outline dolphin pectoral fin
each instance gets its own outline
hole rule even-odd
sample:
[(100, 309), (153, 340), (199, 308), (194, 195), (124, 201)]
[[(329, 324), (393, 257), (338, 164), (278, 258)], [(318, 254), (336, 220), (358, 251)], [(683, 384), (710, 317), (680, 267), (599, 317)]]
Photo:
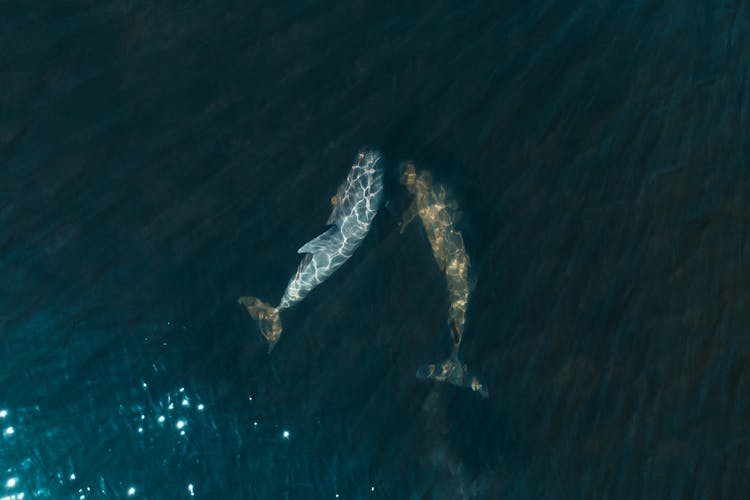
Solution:
[(238, 299), (238, 303), (246, 307), (249, 314), (257, 323), (261, 333), (268, 343), (268, 353), (271, 352), (278, 341), (282, 332), (282, 326), (278, 308), (272, 306), (255, 297), (245, 296)]
[(332, 246), (335, 235), (338, 234), (338, 230), (335, 226), (328, 229), (328, 230), (316, 237), (306, 243), (298, 249), (297, 253), (301, 254), (306, 253), (313, 254), (323, 249), (327, 249)]
[(401, 219), (401, 222), (399, 223), (400, 231), (402, 235), (406, 228), (417, 215), (418, 211), (416, 201), (412, 201), (410, 205), (404, 212)]

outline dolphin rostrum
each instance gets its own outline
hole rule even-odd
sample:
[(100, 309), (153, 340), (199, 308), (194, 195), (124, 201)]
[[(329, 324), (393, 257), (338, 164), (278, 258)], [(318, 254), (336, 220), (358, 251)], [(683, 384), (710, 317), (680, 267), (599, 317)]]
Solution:
[(268, 342), (269, 354), (279, 339), (282, 332), (280, 312), (298, 303), (313, 289), (324, 281), (348, 260), (362, 243), (381, 204), (383, 196), (383, 174), (379, 153), (375, 151), (360, 151), (348, 175), (331, 201), (333, 208), (326, 224), (333, 226), (298, 249), (298, 253), (305, 255), (301, 261), (295, 274), (289, 282), (278, 306), (274, 307), (255, 297), (239, 297), (238, 302), (246, 307), (249, 313), (257, 322), (262, 334)]
[(470, 264), (461, 233), (455, 228), (455, 223), (457, 208), (455, 202), (448, 200), (444, 186), (433, 181), (431, 174), (426, 171), (417, 172), (413, 164), (408, 162), (402, 169), (401, 182), (413, 196), (413, 201), (405, 213), (401, 227), (401, 233), (418, 214), (430, 243), (435, 260), (445, 277), (450, 300), (449, 315), (453, 345), (450, 357), (441, 363), (425, 365), (418, 369), (417, 376), (420, 380), (429, 379), (448, 382), (459, 387), (466, 387), (478, 392), (484, 397), (488, 397), (487, 389), (477, 376), (469, 372), (467, 366), (460, 360), (459, 351), (463, 335), (470, 292), (470, 280), (469, 276)]

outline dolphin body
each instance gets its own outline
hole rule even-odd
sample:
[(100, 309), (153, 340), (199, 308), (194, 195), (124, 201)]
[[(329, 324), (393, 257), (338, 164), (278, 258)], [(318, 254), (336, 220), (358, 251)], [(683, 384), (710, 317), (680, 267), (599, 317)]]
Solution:
[(362, 150), (358, 153), (356, 160), (345, 180), (340, 186), (336, 194), (332, 199), (332, 211), (326, 223), (331, 226), (328, 230), (303, 245), (297, 252), (305, 255), (301, 261), (295, 274), (290, 280), (278, 306), (274, 307), (256, 297), (244, 296), (239, 298), (238, 302), (246, 307), (252, 318), (257, 321), (261, 332), (268, 342), (268, 352), (270, 353), (279, 339), (282, 332), (280, 312), (295, 305), (306, 297), (310, 291), (323, 282), (348, 260), (363, 241), (369, 231), (371, 223), (379, 209), (383, 198), (383, 172), (381, 164), (381, 155), (375, 151)]
[(472, 283), (469, 275), (470, 263), (461, 234), (455, 227), (457, 207), (455, 203), (448, 199), (444, 186), (433, 181), (431, 174), (427, 171), (417, 172), (413, 164), (409, 163), (402, 168), (401, 182), (413, 197), (413, 201), (404, 214), (401, 231), (418, 215), (430, 243), (435, 260), (445, 277), (450, 300), (449, 317), (453, 346), (449, 358), (441, 363), (425, 365), (418, 369), (416, 376), (421, 380), (430, 379), (447, 382), (457, 386), (469, 388), (487, 399), (488, 392), (485, 386), (476, 375), (472, 374), (461, 360), (459, 353), (466, 320), (466, 314)]

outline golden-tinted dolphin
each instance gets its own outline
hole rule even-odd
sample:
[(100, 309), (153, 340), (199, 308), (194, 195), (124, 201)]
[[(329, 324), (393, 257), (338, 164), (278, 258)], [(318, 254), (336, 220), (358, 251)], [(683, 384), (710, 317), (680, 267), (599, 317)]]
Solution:
[(445, 276), (450, 302), (448, 313), (453, 345), (450, 357), (441, 363), (425, 365), (417, 371), (417, 378), (444, 381), (460, 387), (467, 387), (479, 393), (484, 397), (488, 397), (488, 392), (485, 386), (476, 375), (472, 374), (461, 360), (459, 352), (466, 322), (466, 312), (470, 294), (470, 263), (461, 234), (455, 227), (457, 209), (455, 202), (449, 200), (444, 186), (433, 181), (431, 174), (427, 171), (417, 172), (413, 164), (409, 163), (402, 167), (401, 182), (413, 197), (410, 207), (405, 211), (401, 231), (418, 215), (430, 243), (435, 261)]

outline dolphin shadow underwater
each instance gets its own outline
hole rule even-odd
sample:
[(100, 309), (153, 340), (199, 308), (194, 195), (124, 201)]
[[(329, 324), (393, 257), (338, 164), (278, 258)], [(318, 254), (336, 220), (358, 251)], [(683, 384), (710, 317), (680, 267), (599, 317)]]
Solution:
[[(363, 242), (383, 201), (383, 171), (380, 152), (363, 149), (358, 153), (349, 173), (332, 200), (333, 207), (327, 222), (330, 228), (298, 249), (298, 253), (305, 254), (277, 306), (273, 306), (254, 296), (243, 296), (238, 299), (258, 325), (261, 333), (268, 343), (268, 353), (272, 351), (283, 331), (280, 313), (298, 303), (346, 262)], [(488, 392), (484, 384), (461, 361), (460, 350), (471, 286), (469, 275), (469, 258), (465, 250), (461, 233), (455, 229), (456, 204), (448, 200), (444, 186), (434, 182), (428, 171), (416, 172), (413, 164), (409, 163), (402, 167), (401, 183), (406, 187), (413, 199), (401, 222), (401, 234), (410, 222), (418, 216), (430, 242), (435, 260), (445, 277), (450, 299), (449, 320), (453, 344), (450, 356), (443, 362), (420, 367), (416, 373), (417, 379), (447, 382), (458, 387), (468, 388), (487, 398)]]

